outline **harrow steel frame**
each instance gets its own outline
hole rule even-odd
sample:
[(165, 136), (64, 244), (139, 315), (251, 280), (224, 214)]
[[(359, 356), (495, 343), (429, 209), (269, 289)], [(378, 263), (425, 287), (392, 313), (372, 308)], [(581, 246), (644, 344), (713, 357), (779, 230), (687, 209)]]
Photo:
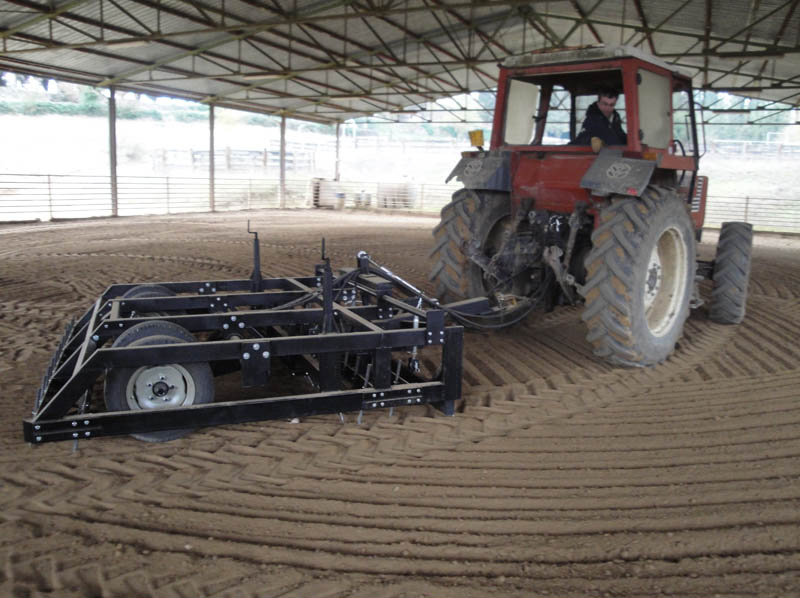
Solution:
[[(429, 403), (451, 416), (461, 393), (463, 327), (445, 324), (446, 311), (410, 285), (360, 252), (355, 269), (345, 269), (335, 281), (323, 246), (323, 260), (309, 277), (262, 278), (257, 235), (253, 239), (254, 268), (250, 279), (153, 283), (165, 288), (175, 296), (128, 298), (122, 296), (137, 284), (114, 284), (76, 322), (70, 323), (42, 381), (31, 418), (23, 421), (24, 439), (32, 443), (199, 427)], [(182, 363), (238, 364), (244, 387), (267, 386), (275, 359), (309, 378), (317, 392), (305, 394), (191, 405), (178, 408), (119, 411), (91, 411), (93, 386), (111, 369)], [(150, 321), (170, 321), (201, 337), (194, 342), (124, 347), (111, 347), (118, 336), (135, 325)], [(417, 352), (430, 346), (441, 346), (440, 371), (429, 380), (418, 374)], [(458, 303), (459, 313), (479, 313), (487, 308), (486, 298)], [(392, 351), (411, 356), (406, 363)], [(234, 332), (247, 338), (223, 339)], [(222, 340), (207, 338), (214, 331)]]

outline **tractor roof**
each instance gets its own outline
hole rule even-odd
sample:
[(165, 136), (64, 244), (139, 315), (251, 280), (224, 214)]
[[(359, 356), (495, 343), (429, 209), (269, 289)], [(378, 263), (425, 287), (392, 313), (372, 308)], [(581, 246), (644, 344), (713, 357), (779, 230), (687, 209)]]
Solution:
[(680, 71), (677, 67), (634, 47), (628, 46), (604, 46), (591, 46), (565, 50), (539, 51), (522, 55), (508, 56), (502, 64), (503, 67), (512, 68), (520, 68), (558, 64), (589, 62), (625, 58), (636, 58), (681, 75), (688, 77), (686, 73)]

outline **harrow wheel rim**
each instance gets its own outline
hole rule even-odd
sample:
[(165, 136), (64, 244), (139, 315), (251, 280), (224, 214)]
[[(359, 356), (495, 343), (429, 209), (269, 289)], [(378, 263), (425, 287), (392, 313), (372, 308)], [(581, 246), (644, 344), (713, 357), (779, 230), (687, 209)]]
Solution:
[(144, 366), (137, 369), (129, 379), (126, 391), (126, 398), (129, 409), (134, 410), (149, 410), (170, 408), (193, 405), (196, 394), (196, 389), (193, 378), (189, 372), (181, 364), (170, 364), (155, 366)]

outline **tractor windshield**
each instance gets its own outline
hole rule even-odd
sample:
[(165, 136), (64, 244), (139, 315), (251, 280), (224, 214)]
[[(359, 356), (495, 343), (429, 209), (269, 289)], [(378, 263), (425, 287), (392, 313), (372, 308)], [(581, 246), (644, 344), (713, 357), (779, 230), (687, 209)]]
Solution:
[(618, 94), (613, 109), (616, 113), (618, 140), (610, 145), (624, 144), (626, 125), (625, 100), (622, 90), (622, 76), (620, 70), (607, 70), (513, 77), (509, 78), (505, 116), (504, 141), (506, 145), (533, 145), (538, 146), (575, 145), (590, 145), (589, 138), (584, 139), (580, 136), (584, 123), (590, 118), (603, 116), (596, 103), (599, 91), (609, 91)]

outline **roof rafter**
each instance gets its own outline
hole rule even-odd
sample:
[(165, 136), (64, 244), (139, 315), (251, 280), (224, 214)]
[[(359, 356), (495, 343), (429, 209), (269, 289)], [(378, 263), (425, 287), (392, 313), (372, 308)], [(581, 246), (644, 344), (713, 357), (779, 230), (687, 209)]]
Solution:
[(600, 35), (588, 18), (601, 4), (603, 0), (598, 0), (595, 4), (589, 11), (585, 11), (580, 5), (577, 0), (570, 0), (570, 3), (583, 21), (577, 21), (565, 35), (561, 39), (560, 43), (563, 45), (572, 33), (582, 25), (586, 25), (597, 41), (599, 43), (604, 43)]
[(48, 11), (25, 20), (4, 30), (0, 31), (0, 38), (7, 38), (28, 28), (43, 21), (50, 20), (79, 6), (93, 0), (72, 0)]
[(648, 42), (650, 49), (653, 54), (657, 54), (648, 23), (642, 7), (641, 0), (633, 0), (634, 5), (636, 9), (638, 16), (644, 30), (644, 36)]
[[(144, 93), (175, 95), (224, 106), (326, 122), (387, 110), (404, 114), (453, 94), (493, 87), (496, 75), (495, 62), (510, 54), (580, 43), (613, 39), (609, 31), (620, 32), (619, 39), (642, 46), (693, 74), (709, 89), (751, 93), (769, 100), (799, 101), (791, 91), (800, 88), (800, 49), (791, 34), (797, 26), (799, 0), (752, 0), (726, 8), (725, 14), (710, 0), (658, 0), (648, 0), (578, 0), (7, 0), (17, 11), (0, 13), (0, 68), (94, 85), (103, 84)], [(451, 102), (441, 103), (455, 121), (470, 119)], [(618, 18), (623, 1), (632, 8), (627, 20)]]

